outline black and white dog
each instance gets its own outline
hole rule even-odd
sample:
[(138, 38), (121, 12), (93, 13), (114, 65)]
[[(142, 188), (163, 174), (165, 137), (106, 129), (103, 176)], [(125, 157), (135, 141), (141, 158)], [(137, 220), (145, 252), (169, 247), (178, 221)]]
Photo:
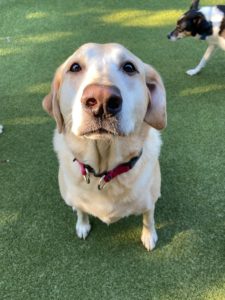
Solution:
[(225, 50), (225, 5), (207, 6), (199, 8), (199, 4), (200, 0), (194, 0), (189, 10), (185, 13), (180, 18), (177, 22), (176, 28), (172, 32), (168, 34), (168, 38), (173, 41), (189, 36), (197, 37), (201, 40), (206, 40), (208, 47), (201, 60), (199, 64), (193, 69), (188, 70), (186, 73), (191, 76), (192, 76), (200, 72), (201, 70), (206, 64), (210, 57), (217, 47)]

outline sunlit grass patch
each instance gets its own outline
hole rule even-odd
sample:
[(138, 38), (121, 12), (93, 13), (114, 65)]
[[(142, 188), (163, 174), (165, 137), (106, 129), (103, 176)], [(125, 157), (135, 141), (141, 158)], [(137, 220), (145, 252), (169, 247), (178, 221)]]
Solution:
[(28, 116), (26, 117), (18, 117), (11, 119), (9, 119), (5, 120), (4, 125), (38, 125), (48, 123), (50, 120), (50, 118), (46, 116), (47, 117), (43, 116), (42, 117), (34, 116)]
[(19, 41), (25, 43), (31, 43), (29, 42), (36, 43), (40, 43), (51, 42), (63, 39), (68, 37), (74, 35), (74, 32), (49, 32), (47, 33), (34, 35), (30, 35), (26, 36), (20, 38)]
[(26, 15), (26, 19), (30, 20), (31, 19), (41, 19), (46, 18), (49, 14), (45, 12), (39, 12), (41, 11), (37, 12), (30, 13)]
[(47, 93), (50, 89), (51, 84), (50, 82), (47, 82), (43, 83), (37, 84), (30, 86), (26, 89), (28, 93), (34, 94), (39, 93)]
[(165, 228), (165, 227), (173, 225), (175, 223), (166, 221), (165, 222), (161, 222), (156, 224), (156, 228), (159, 229)]
[(7, 224), (11, 224), (15, 222), (15, 220), (16, 222), (19, 216), (19, 213), (17, 212), (11, 212), (5, 211), (1, 211), (0, 214), (0, 226), (3, 226)]
[(118, 11), (102, 17), (102, 20), (107, 23), (116, 23), (122, 25), (120, 26), (141, 27), (161, 27), (161, 26), (174, 24), (175, 20), (182, 14), (182, 10), (163, 10), (156, 12), (145, 10), (122, 10)]
[(0, 56), (5, 56), (17, 54), (21, 52), (21, 49), (17, 48), (0, 48)]
[(186, 90), (181, 91), (180, 96), (187, 97), (185, 96), (201, 94), (212, 92), (214, 91), (225, 90), (225, 86), (220, 84), (210, 84), (206, 86), (200, 86), (192, 88), (184, 89)]

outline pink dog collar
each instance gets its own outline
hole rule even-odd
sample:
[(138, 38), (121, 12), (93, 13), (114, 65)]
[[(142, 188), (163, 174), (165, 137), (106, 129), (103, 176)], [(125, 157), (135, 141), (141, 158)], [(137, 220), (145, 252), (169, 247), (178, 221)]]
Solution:
[(92, 174), (96, 177), (100, 177), (99, 183), (98, 185), (98, 189), (101, 190), (104, 188), (105, 184), (109, 183), (111, 180), (120, 175), (127, 172), (133, 168), (141, 156), (142, 154), (142, 149), (138, 156), (133, 157), (130, 161), (124, 163), (119, 165), (113, 169), (102, 173), (96, 173), (94, 169), (90, 166), (83, 163), (79, 161), (76, 158), (72, 161), (77, 161), (78, 165), (79, 163), (81, 173), (88, 185), (90, 182), (90, 174)]

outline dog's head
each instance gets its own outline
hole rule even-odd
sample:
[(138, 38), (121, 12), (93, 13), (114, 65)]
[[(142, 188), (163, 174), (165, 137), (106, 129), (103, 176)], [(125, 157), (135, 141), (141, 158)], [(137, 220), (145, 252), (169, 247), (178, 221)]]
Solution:
[(52, 83), (51, 92), (43, 99), (43, 107), (51, 116), (55, 118), (59, 132), (71, 132), (77, 136), (83, 136), (94, 139), (109, 137), (113, 135), (128, 135), (134, 133), (145, 122), (157, 129), (163, 129), (166, 125), (166, 98), (164, 85), (159, 75), (155, 69), (144, 63), (120, 44), (96, 44), (90, 43), (82, 46), (57, 69)]
[(212, 27), (211, 23), (206, 20), (204, 15), (199, 11), (199, 0), (194, 0), (191, 5), (190, 9), (179, 18), (177, 22), (176, 28), (170, 33), (169, 33), (167, 37), (172, 41), (175, 41), (182, 38), (190, 36), (197, 36), (201, 39), (208, 35), (212, 33)]

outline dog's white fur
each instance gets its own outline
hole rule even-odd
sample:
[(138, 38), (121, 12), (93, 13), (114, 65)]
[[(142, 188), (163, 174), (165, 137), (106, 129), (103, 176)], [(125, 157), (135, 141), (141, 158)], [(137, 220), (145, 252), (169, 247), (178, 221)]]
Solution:
[[(161, 179), (158, 159), (160, 151), (161, 141), (159, 132), (154, 128), (161, 129), (166, 126), (166, 102), (164, 86), (160, 77), (156, 70), (143, 62), (120, 44), (90, 44), (84, 45), (80, 48), (59, 67), (53, 80), (51, 93), (44, 98), (43, 106), (56, 120), (58, 128), (54, 133), (54, 148), (59, 158), (59, 183), (61, 195), (65, 202), (77, 212), (77, 219), (76, 230), (78, 237), (85, 239), (91, 228), (88, 215), (96, 216), (104, 222), (109, 224), (132, 214), (143, 214), (143, 227), (141, 240), (148, 251), (155, 247), (157, 236), (154, 224), (154, 215), (155, 203), (160, 195), (160, 189)], [(115, 86), (120, 90), (123, 101), (119, 122), (120, 136), (94, 134), (90, 136), (80, 135), (80, 127), (86, 126), (82, 109), (81, 100), (82, 94), (86, 86), (94, 83)], [(99, 179), (92, 175), (90, 185), (83, 180), (78, 163), (72, 161), (75, 157), (80, 161), (91, 166), (98, 172), (112, 169), (140, 153), (143, 148), (143, 153), (133, 169), (115, 178), (100, 192), (97, 188)], [(121, 66), (125, 61), (132, 61), (139, 71), (131, 76), (122, 71)], [(75, 62), (79, 62), (83, 69), (79, 74), (69, 73), (70, 65)]]
[(0, 135), (3, 131), (3, 125), (0, 124)]

